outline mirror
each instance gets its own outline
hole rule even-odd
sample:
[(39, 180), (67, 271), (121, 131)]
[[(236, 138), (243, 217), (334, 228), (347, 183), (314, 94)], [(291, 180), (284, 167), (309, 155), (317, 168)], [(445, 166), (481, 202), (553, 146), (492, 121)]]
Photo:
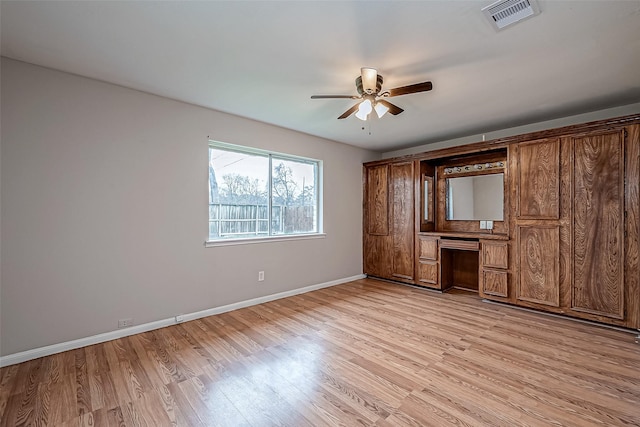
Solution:
[(446, 220), (471, 220), (476, 221), (485, 220), (502, 221), (504, 213), (504, 173), (457, 177), (446, 179)]
[(423, 184), (422, 182), (423, 190), (423, 215), (422, 222), (425, 223), (433, 222), (433, 184), (433, 177), (427, 176), (425, 175), (423, 178)]

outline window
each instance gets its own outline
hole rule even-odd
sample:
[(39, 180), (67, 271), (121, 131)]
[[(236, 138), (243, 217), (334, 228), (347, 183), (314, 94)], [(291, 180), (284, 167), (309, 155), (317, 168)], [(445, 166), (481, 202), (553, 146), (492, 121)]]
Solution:
[(210, 142), (209, 149), (209, 241), (220, 241), (232, 239), (250, 239), (276, 236), (320, 234), (320, 161), (216, 142)]

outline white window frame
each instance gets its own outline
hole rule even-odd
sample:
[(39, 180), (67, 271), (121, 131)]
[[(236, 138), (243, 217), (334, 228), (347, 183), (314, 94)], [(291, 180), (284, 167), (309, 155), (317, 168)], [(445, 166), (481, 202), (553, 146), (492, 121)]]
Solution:
[[(207, 238), (205, 241), (205, 247), (211, 247), (235, 245), (298, 240), (316, 239), (327, 237), (323, 230), (323, 164), (322, 160), (315, 159), (239, 145), (226, 143), (209, 139), (207, 150), (212, 148), (246, 154), (265, 156), (269, 158), (268, 177), (268, 194), (267, 198), (268, 208), (268, 229), (269, 235), (265, 236), (238, 237), (230, 238), (210, 239), (209, 230), (209, 203), (207, 203)], [(316, 203), (317, 231), (308, 233), (282, 234), (272, 235), (272, 173), (273, 167), (272, 162), (274, 159), (279, 160), (291, 161), (305, 163), (311, 163), (316, 165), (316, 173), (314, 179), (316, 198)], [(206, 199), (209, 200), (209, 194)]]

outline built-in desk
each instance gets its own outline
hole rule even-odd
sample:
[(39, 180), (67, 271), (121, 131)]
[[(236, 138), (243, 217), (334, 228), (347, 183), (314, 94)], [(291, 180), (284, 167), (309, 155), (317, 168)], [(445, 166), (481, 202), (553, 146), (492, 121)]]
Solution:
[(444, 291), (455, 288), (478, 292), (482, 295), (488, 295), (507, 298), (508, 269), (508, 242), (505, 235), (480, 235), (469, 233), (446, 233), (441, 234), (431, 233), (419, 233), (417, 237), (417, 246), (418, 260), (416, 276), (418, 284)]
[(446, 290), (452, 288), (456, 288), (478, 292), (479, 274), (479, 256), (480, 244), (478, 240), (455, 240), (443, 238), (439, 240), (440, 256), (440, 269), (441, 289)]

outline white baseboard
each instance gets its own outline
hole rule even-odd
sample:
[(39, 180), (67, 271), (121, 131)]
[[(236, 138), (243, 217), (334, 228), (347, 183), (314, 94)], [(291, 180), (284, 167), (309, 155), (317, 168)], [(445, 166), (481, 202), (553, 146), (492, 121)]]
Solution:
[(279, 293), (256, 298), (192, 313), (182, 315), (183, 320), (179, 322), (173, 317), (104, 333), (96, 335), (16, 353), (0, 357), (0, 367), (12, 365), (66, 351), (100, 343), (173, 325), (184, 322), (231, 311), (267, 302), (300, 294), (365, 278), (364, 274), (335, 280)]

